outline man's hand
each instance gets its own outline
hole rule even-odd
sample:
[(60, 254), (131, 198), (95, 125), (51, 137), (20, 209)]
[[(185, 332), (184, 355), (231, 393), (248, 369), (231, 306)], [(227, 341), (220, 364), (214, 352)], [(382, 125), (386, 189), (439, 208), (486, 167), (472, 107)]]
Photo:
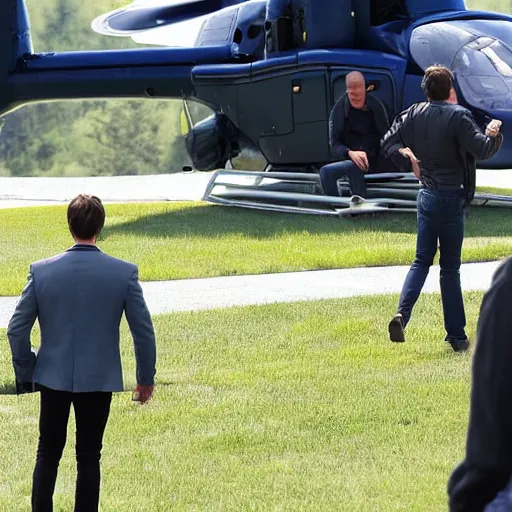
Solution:
[(355, 151), (349, 150), (348, 153), (349, 158), (353, 161), (360, 170), (364, 172), (368, 171), (369, 167), (369, 164), (367, 154), (363, 151)]
[(498, 120), (494, 119), (492, 119), (490, 123), (487, 126), (485, 133), (485, 135), (491, 137), (495, 137), (499, 134), (502, 122)]
[(151, 397), (153, 393), (154, 386), (143, 386), (138, 384), (132, 395), (132, 400), (140, 402), (142, 404), (146, 403)]
[(410, 159), (412, 167), (413, 172), (417, 179), (420, 180), (421, 175), (420, 168), (420, 162), (416, 157), (410, 148), (406, 147), (407, 148), (401, 148), (399, 151), (401, 155), (405, 157)]

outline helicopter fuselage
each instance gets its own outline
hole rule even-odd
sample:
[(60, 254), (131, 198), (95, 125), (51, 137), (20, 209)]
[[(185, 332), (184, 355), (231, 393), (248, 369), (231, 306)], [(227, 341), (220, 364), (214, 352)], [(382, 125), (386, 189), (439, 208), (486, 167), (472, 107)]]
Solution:
[[(502, 120), (505, 143), (497, 156), (479, 165), (491, 168), (512, 168), (512, 37), (512, 18), (504, 15), (466, 10), (462, 0), (342, 1), (327, 0), (251, 1), (184, 2), (159, 13), (171, 26), (179, 12), (180, 20), (221, 9), (204, 21), (195, 46), (186, 48), (170, 47), (88, 52), (34, 53), (31, 43), (28, 16), (23, 0), (4, 0), (0, 6), (0, 94), (0, 115), (31, 102), (67, 99), (107, 98), (183, 99), (203, 103), (211, 108), (212, 115), (191, 126), (187, 138), (187, 147), (195, 167), (200, 170), (219, 169), (238, 156), (252, 155), (272, 169), (313, 170), (334, 159), (328, 143), (328, 119), (332, 107), (345, 90), (344, 77), (349, 71), (358, 70), (364, 74), (369, 94), (375, 94), (386, 107), (390, 119), (413, 103), (425, 100), (420, 86), (424, 68), (438, 62), (454, 68), (458, 96), (461, 103), (471, 109), (481, 124), (494, 117)], [(118, 32), (124, 30), (120, 12), (116, 14)], [(128, 26), (126, 33), (147, 30), (146, 26), (131, 30)]]

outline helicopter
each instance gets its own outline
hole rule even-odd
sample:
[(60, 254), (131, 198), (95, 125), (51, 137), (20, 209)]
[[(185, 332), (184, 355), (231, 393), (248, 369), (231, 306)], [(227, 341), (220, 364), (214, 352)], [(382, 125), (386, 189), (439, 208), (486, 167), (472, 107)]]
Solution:
[[(491, 118), (502, 119), (505, 141), (498, 154), (478, 166), (491, 169), (512, 169), (512, 142), (508, 142), (512, 115), (512, 17), (503, 14), (468, 10), (463, 0), (166, 0), (138, 1), (102, 15), (91, 22), (92, 30), (110, 36), (131, 37), (134, 41), (159, 47), (138, 49), (82, 52), (33, 53), (28, 14), (24, 0), (3, 0), (0, 6), (0, 45), (4, 50), (0, 56), (0, 115), (30, 102), (60, 99), (114, 98), (183, 99), (188, 128), (185, 142), (194, 169), (201, 171), (215, 171), (203, 199), (222, 204), (273, 210), (337, 215), (372, 210), (414, 211), (418, 182), (408, 173), (366, 176), (373, 198), (328, 197), (319, 192), (317, 169), (335, 160), (329, 148), (328, 121), (333, 104), (345, 93), (345, 76), (352, 70), (362, 71), (369, 92), (383, 103), (391, 119), (413, 103), (425, 100), (420, 86), (424, 70), (432, 64), (444, 64), (454, 72), (458, 102), (471, 110), (481, 125)], [(479, 204), (505, 204), (506, 197), (475, 197)], [(210, 114), (194, 120), (193, 112), (196, 102), (206, 106)]]

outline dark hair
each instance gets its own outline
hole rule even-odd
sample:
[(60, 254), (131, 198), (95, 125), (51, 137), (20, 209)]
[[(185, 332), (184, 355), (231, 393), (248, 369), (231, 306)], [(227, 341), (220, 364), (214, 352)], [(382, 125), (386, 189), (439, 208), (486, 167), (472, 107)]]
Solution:
[(450, 96), (450, 91), (453, 86), (454, 77), (452, 72), (446, 67), (439, 65), (435, 65), (427, 68), (424, 75), (421, 85), (426, 96), (429, 100), (436, 101), (446, 101)]
[(80, 194), (71, 201), (67, 210), (67, 215), (68, 225), (71, 232), (76, 238), (84, 240), (89, 240), (98, 235), (104, 226), (105, 218), (105, 211), (101, 200), (95, 196)]

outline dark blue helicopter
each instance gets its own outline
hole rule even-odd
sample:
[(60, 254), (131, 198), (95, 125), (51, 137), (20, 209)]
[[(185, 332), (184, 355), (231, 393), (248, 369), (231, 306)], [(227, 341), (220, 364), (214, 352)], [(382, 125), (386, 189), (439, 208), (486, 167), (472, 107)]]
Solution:
[(135, 41), (163, 45), (159, 48), (90, 52), (34, 53), (30, 38), (28, 14), (23, 0), (2, 0), (0, 6), (0, 114), (29, 102), (59, 99), (92, 98), (183, 98), (187, 114), (192, 100), (210, 106), (212, 115), (195, 123), (190, 114), (187, 147), (194, 166), (198, 171), (223, 168), (236, 157), (263, 163), (265, 170), (295, 172), (313, 171), (333, 159), (328, 145), (328, 120), (333, 104), (344, 91), (344, 78), (349, 71), (360, 70), (366, 78), (368, 90), (383, 102), (391, 118), (414, 102), (424, 100), (420, 85), (424, 69), (434, 63), (444, 64), (454, 71), (459, 102), (472, 110), (480, 123), (494, 117), (503, 121), (504, 146), (494, 158), (480, 164), (493, 169), (512, 168), (512, 17), (502, 14), (467, 10), (463, 0), (172, 0), (138, 2), (99, 17), (91, 24), (94, 30), (108, 35), (131, 36)]

